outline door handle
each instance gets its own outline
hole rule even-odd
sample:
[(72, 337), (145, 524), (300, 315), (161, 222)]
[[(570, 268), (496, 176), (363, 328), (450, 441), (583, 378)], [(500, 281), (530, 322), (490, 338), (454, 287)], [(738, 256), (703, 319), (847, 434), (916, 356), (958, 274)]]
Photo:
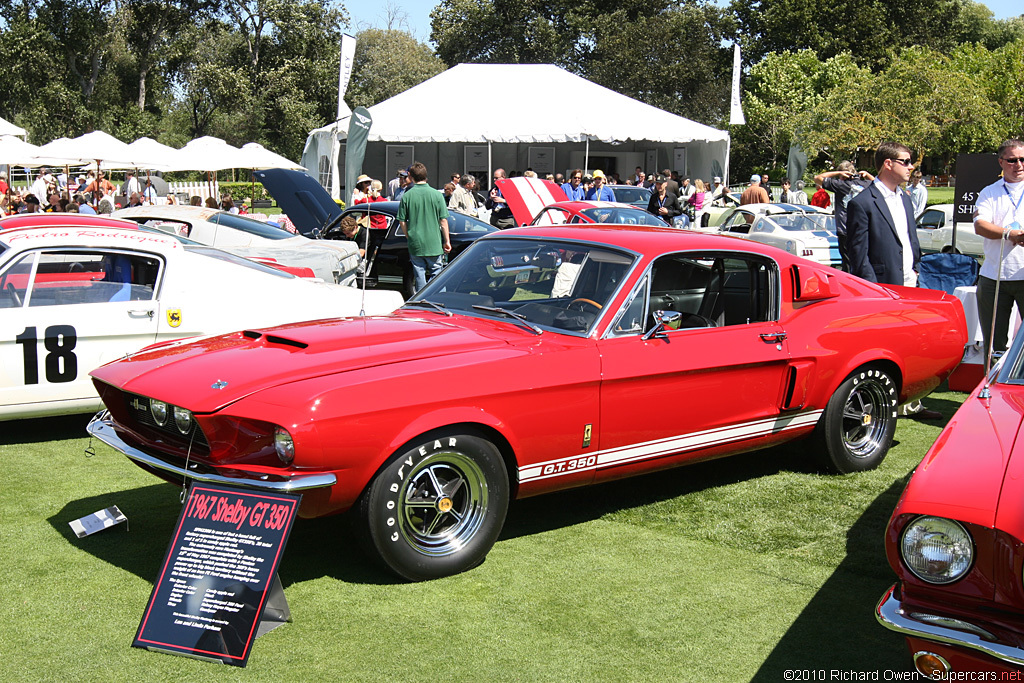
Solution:
[(762, 333), (759, 335), (762, 341), (769, 344), (781, 343), (782, 341), (786, 340), (787, 336), (785, 332), (775, 332), (771, 333)]
[(128, 313), (130, 317), (135, 318), (147, 317), (152, 319), (154, 315), (154, 309), (129, 309)]

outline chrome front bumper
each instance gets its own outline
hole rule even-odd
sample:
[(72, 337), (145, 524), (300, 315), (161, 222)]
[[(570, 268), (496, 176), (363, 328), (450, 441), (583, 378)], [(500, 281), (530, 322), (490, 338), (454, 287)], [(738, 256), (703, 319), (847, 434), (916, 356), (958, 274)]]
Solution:
[(1024, 665), (1024, 650), (1014, 646), (998, 642), (995, 636), (981, 626), (950, 617), (920, 612), (907, 612), (893, 594), (897, 586), (893, 585), (886, 593), (876, 607), (876, 618), (883, 626), (907, 636), (925, 639), (983, 653), (1000, 660), (1016, 665)]
[(187, 469), (164, 461), (157, 457), (143, 452), (126, 443), (118, 436), (113, 427), (113, 421), (107, 411), (102, 411), (94, 416), (87, 427), (88, 433), (133, 460), (145, 466), (166, 472), (183, 479), (191, 479), (200, 482), (244, 487), (277, 492), (294, 492), (334, 486), (337, 482), (335, 474), (297, 474), (289, 476), (283, 475), (257, 474), (240, 470), (228, 470), (214, 471), (210, 468), (193, 463)]

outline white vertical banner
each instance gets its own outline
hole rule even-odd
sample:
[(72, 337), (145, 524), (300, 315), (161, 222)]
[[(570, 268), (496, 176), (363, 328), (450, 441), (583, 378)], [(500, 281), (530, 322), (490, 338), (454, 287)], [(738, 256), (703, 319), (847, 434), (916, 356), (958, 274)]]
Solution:
[(737, 42), (734, 46), (734, 59), (732, 79), (732, 87), (730, 117), (729, 125), (745, 125), (745, 119), (741, 105), (740, 94), (740, 81), (741, 59), (740, 47)]
[(348, 34), (343, 34), (341, 45), (339, 75), (337, 120), (350, 116), (351, 112), (344, 101), (344, 96), (352, 74), (356, 44), (356, 38)]

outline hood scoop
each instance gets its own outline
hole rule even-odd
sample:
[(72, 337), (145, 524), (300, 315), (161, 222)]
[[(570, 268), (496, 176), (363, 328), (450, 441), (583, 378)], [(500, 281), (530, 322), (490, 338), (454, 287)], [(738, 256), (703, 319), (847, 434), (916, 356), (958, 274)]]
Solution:
[(261, 338), (265, 338), (267, 344), (271, 344), (285, 346), (290, 346), (299, 349), (306, 349), (309, 345), (304, 342), (276, 335), (268, 334), (264, 334), (260, 332), (252, 330), (246, 330), (242, 333), (245, 338), (252, 340), (257, 340)]

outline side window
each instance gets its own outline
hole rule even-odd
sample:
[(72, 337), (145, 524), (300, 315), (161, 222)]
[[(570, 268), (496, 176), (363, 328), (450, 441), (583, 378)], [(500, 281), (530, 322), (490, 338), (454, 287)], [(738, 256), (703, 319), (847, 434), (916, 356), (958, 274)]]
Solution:
[(922, 215), (918, 222), (919, 226), (923, 228), (933, 229), (942, 227), (944, 222), (944, 216), (943, 212), (935, 210), (927, 210)]
[(646, 311), (634, 301), (628, 305), (620, 321), (616, 323), (615, 334), (627, 334), (631, 332), (631, 320), (641, 311), (643, 332), (649, 330), (655, 325), (654, 311), (675, 311), (682, 314), (680, 328), (720, 327), (770, 321), (777, 318), (777, 300), (779, 287), (777, 266), (770, 260), (755, 256), (683, 253), (660, 258), (652, 265)]
[(28, 287), (36, 254), (30, 253), (19, 259), (5, 270), (0, 276), (0, 308), (15, 308), (23, 306), (27, 298)]
[(112, 251), (58, 251), (40, 253), (26, 303), (30, 307), (76, 304), (86, 304), (123, 301), (151, 300), (154, 296), (160, 273), (161, 261), (154, 256)]

